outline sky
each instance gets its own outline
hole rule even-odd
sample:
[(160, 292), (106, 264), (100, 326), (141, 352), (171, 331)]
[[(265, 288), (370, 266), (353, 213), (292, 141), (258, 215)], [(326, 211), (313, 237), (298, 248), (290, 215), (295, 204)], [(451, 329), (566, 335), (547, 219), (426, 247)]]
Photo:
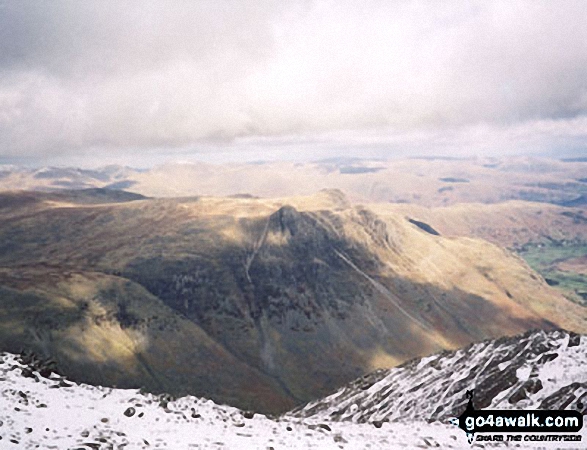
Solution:
[(582, 1), (361, 1), (230, 1), (52, 1), (0, 0), (0, 162), (76, 162), (159, 161), (170, 158), (234, 159), (300, 159), (328, 156), (392, 157), (397, 155), (492, 156), (515, 154), (587, 155), (587, 5)]

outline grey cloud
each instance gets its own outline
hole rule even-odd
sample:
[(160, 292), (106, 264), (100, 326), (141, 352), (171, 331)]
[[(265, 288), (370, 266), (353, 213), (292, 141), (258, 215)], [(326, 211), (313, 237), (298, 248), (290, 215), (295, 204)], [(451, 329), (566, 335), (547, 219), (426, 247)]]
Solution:
[(42, 70), (56, 76), (76, 78), (90, 75), (113, 76), (145, 70), (158, 70), (167, 63), (176, 59), (202, 63), (237, 52), (240, 58), (259, 58), (259, 52), (271, 37), (262, 23), (271, 16), (273, 8), (265, 2), (260, 1), (248, 6), (243, 2), (183, 1), (166, 2), (144, 1), (71, 1), (38, 2), (14, 1), (4, 3), (0, 17), (1, 42), (0, 53), (3, 68)]
[[(418, 136), (419, 130), (447, 131), (462, 128), (459, 135), (475, 137), (467, 131), (486, 123), (490, 130), (527, 127), (543, 136), (550, 128), (540, 125), (552, 121), (571, 125), (556, 127), (544, 142), (559, 142), (554, 138), (573, 131), (573, 119), (587, 116), (587, 31), (583, 19), (584, 2), (497, 1), (451, 2), (252, 1), (136, 2), (85, 1), (35, 2), (7, 1), (0, 4), (0, 154), (11, 156), (77, 152), (89, 149), (188, 147), (249, 137), (325, 134), (347, 130), (381, 132), (385, 143), (387, 130), (403, 133), (404, 138)], [(468, 138), (454, 140), (468, 146)]]

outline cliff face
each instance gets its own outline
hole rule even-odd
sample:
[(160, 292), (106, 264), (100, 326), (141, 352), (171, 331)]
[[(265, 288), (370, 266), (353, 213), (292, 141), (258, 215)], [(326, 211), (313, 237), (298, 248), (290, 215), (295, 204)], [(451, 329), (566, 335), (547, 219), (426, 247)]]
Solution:
[[(191, 393), (240, 406), (267, 411), (282, 411), (295, 404), (313, 399), (371, 370), (484, 339), (515, 334), (531, 329), (561, 326), (581, 331), (585, 329), (584, 310), (562, 298), (517, 258), (494, 245), (470, 239), (449, 239), (429, 233), (400, 216), (381, 218), (365, 208), (350, 206), (339, 193), (325, 192), (314, 198), (264, 200), (247, 198), (142, 200), (119, 203), (79, 204), (73, 199), (40, 199), (22, 205), (11, 201), (0, 212), (0, 241), (6, 250), (0, 255), (3, 317), (0, 330), (0, 345), (13, 352), (17, 344), (56, 358), (68, 373), (80, 380), (178, 393)], [(30, 310), (15, 307), (24, 298), (30, 299)]]

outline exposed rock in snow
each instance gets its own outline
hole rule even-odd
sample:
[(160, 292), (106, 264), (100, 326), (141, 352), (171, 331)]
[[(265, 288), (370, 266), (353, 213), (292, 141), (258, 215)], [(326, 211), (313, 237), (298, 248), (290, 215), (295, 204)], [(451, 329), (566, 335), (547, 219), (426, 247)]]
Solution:
[(564, 331), (534, 331), (521, 336), (487, 341), (471, 345), (458, 351), (446, 352), (409, 362), (397, 368), (376, 371), (353, 382), (327, 397), (309, 404), (293, 412), (292, 416), (359, 422), (410, 420), (442, 421), (459, 415), (465, 408), (467, 400), (465, 394), (467, 390), (475, 389), (474, 404), (477, 409), (575, 409), (587, 414), (587, 337)]
[[(153, 395), (134, 390), (113, 389), (70, 382), (39, 361), (6, 353), (0, 354), (0, 449), (187, 449), (191, 448), (262, 449), (298, 448), (305, 449), (471, 448), (464, 432), (444, 420), (428, 423), (431, 418), (443, 419), (461, 412), (466, 388), (477, 387), (481, 396), (476, 400), (492, 408), (577, 408), (587, 402), (585, 365), (587, 352), (587, 338), (564, 332), (538, 332), (518, 338), (503, 339), (474, 345), (466, 349), (425, 358), (388, 371), (379, 371), (293, 413), (273, 418), (189, 396), (175, 399), (168, 395)], [(540, 448), (577, 448), (577, 442), (540, 442)], [(474, 442), (473, 448), (490, 448), (506, 444), (490, 442)], [(522, 442), (509, 445), (528, 448), (532, 443)], [(581, 433), (584, 444), (587, 434), (584, 428)]]
[(458, 448), (466, 444), (465, 433), (451, 425), (418, 423), (386, 424), (379, 428), (366, 424), (346, 424), (289, 418), (272, 418), (189, 396), (177, 399), (164, 395), (157, 396), (137, 391), (98, 387), (70, 382), (53, 373), (46, 378), (22, 363), (19, 357), (5, 353), (0, 356), (0, 449), (150, 449), (154, 448), (176, 450), (193, 448), (234, 449), (278, 449), (289, 448), (306, 449), (425, 448), (429, 447)]

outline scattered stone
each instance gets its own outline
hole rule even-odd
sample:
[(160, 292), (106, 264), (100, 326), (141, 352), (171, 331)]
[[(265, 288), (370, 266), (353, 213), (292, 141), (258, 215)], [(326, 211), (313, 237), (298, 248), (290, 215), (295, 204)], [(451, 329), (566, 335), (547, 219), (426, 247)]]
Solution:
[(21, 369), (21, 373), (23, 377), (28, 378), (35, 378), (35, 376), (33, 372), (28, 368), (27, 369), (26, 367)]
[(528, 393), (535, 394), (542, 389), (542, 381), (538, 378), (531, 378), (525, 382), (517, 391), (512, 394), (508, 400), (512, 405), (517, 404), (520, 400), (528, 399)]
[(133, 417), (136, 411), (134, 407), (129, 407), (124, 411), (124, 415), (127, 417)]
[(427, 446), (439, 447), (439, 444), (436, 442), (433, 441), (435, 440), (431, 437), (422, 437), (422, 438), (424, 442)]
[(244, 411), (242, 414), (244, 418), (248, 419), (252, 419), (254, 417), (255, 413), (251, 411)]
[(100, 444), (96, 443), (91, 443), (92, 442), (88, 443), (83, 443), (82, 445), (86, 446), (94, 450), (99, 450), (100, 448)]
[[(542, 401), (538, 409), (559, 410), (568, 409), (566, 408), (578, 399), (575, 394), (579, 389), (583, 390), (587, 389), (587, 382), (580, 383), (578, 382), (574, 382), (554, 392)], [(583, 398), (581, 396), (579, 400)]]
[(320, 428), (321, 428), (327, 431), (332, 431), (330, 427), (326, 424), (323, 424), (321, 423), (316, 426)]
[(383, 423), (383, 421), (377, 420), (372, 422), (375, 427), (377, 428), (381, 428)]
[(89, 433), (90, 435), (89, 431), (85, 430), (83, 431), (82, 431), (80, 435), (85, 438), (89, 437)]
[(572, 347), (580, 345), (581, 336), (580, 335), (573, 332), (569, 332), (569, 338), (568, 347)]
[(558, 357), (558, 353), (554, 352), (552, 353), (546, 353), (541, 356), (538, 362), (540, 364), (544, 364), (549, 362), (552, 361)]
[(138, 417), (141, 418), (144, 416), (144, 412), (142, 412), (138, 414)]
[(99, 420), (103, 423), (108, 423), (109, 421), (109, 419), (107, 418), (103, 418)]
[(289, 426), (287, 426), (286, 429), (288, 431), (292, 431), (292, 428)]
[(30, 434), (33, 430), (33, 428), (27, 427), (25, 429), (25, 433)]

